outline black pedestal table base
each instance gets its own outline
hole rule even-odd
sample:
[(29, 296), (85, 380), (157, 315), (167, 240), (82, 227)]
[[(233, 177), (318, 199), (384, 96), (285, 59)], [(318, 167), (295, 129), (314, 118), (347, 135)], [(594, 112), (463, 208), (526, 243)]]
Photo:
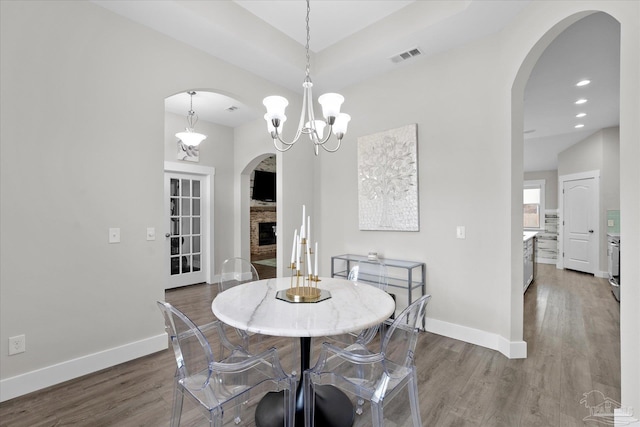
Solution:
[[(352, 427), (354, 420), (354, 408), (347, 395), (337, 388), (328, 386), (316, 386), (315, 393), (315, 426)], [(283, 426), (284, 415), (283, 406), (284, 392), (272, 392), (266, 394), (264, 398), (260, 401), (256, 409), (255, 418), (257, 427), (279, 427)], [(302, 378), (296, 392), (295, 406), (296, 426), (304, 426), (304, 390)], [(311, 337), (301, 337), (300, 341), (301, 349), (301, 376), (309, 367)]]

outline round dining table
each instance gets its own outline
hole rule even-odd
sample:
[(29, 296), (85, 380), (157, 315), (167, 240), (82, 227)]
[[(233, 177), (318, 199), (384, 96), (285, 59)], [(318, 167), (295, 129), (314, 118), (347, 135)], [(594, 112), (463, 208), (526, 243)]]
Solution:
[[(354, 332), (382, 323), (392, 315), (395, 309), (395, 303), (390, 295), (372, 285), (336, 278), (321, 277), (316, 286), (323, 290), (323, 295), (331, 297), (315, 302), (291, 302), (283, 298), (284, 291), (296, 285), (296, 277), (283, 277), (249, 282), (229, 289), (217, 295), (212, 303), (212, 312), (221, 321), (235, 328), (258, 334), (300, 338), (300, 374), (309, 369), (311, 338)], [(352, 403), (342, 391), (330, 386), (321, 386), (316, 389), (316, 425), (330, 425), (334, 427), (352, 426), (354, 418), (354, 409)], [(260, 427), (283, 426), (282, 393), (268, 393), (260, 402), (256, 410), (256, 425)], [(304, 388), (301, 380), (296, 393), (296, 425), (304, 425)]]

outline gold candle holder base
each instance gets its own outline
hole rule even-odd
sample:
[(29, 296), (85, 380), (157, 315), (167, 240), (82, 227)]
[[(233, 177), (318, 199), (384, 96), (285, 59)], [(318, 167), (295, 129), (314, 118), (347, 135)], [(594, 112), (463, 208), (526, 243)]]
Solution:
[(292, 303), (316, 303), (331, 298), (330, 292), (319, 288), (304, 288), (292, 288), (285, 290), (278, 291), (275, 298)]

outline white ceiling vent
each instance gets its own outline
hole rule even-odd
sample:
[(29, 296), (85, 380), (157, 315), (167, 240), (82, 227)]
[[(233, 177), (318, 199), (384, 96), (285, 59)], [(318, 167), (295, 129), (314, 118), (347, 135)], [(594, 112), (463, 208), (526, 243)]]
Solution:
[(399, 63), (411, 58), (422, 54), (422, 52), (418, 47), (414, 48), (391, 57), (391, 61), (394, 63)]

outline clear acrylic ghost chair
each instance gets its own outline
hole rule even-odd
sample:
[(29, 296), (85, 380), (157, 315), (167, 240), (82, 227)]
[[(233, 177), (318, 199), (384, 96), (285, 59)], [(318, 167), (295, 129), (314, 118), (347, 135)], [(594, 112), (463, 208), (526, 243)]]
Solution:
[(408, 390), (412, 421), (415, 427), (422, 427), (419, 408), (416, 370), (414, 360), (414, 353), (420, 328), (425, 314), (426, 306), (431, 296), (425, 295), (410, 305), (393, 321), (382, 341), (380, 352), (374, 353), (368, 350), (363, 344), (357, 343), (343, 349), (328, 343), (324, 343), (317, 362), (314, 367), (304, 372), (305, 402), (305, 426), (314, 427), (314, 406), (315, 398), (314, 387), (321, 385), (331, 385), (357, 398), (369, 401), (371, 405), (372, 423), (374, 427), (384, 426), (384, 406), (406, 386)]
[[(233, 258), (230, 258), (224, 261), (220, 271), (218, 284), (219, 292), (221, 292), (244, 283), (260, 280), (256, 269), (251, 262), (242, 258), (237, 257)], [(250, 343), (250, 337), (255, 335), (238, 329), (234, 329), (242, 341), (242, 345), (245, 349), (249, 349)], [(252, 340), (255, 341), (259, 341), (259, 336), (258, 336)]]
[(210, 345), (202, 331), (183, 313), (167, 302), (158, 301), (158, 305), (164, 316), (166, 329), (170, 337), (177, 364), (171, 426), (176, 427), (180, 424), (184, 394), (191, 397), (207, 416), (211, 427), (220, 427), (230, 421), (237, 425), (241, 423), (252, 425), (255, 421), (244, 416), (257, 397), (261, 397), (264, 393), (284, 391), (284, 401), (285, 427), (293, 426), (295, 403), (295, 378), (286, 374), (281, 367), (276, 350), (272, 348), (258, 355), (250, 355), (240, 347), (234, 347), (225, 337), (220, 322), (216, 321), (206, 325), (210, 329), (215, 329), (230, 355), (224, 359), (215, 358)]
[[(350, 269), (348, 276), (348, 280), (364, 285), (368, 285), (375, 286), (385, 291), (387, 290), (388, 284), (387, 268), (385, 264), (381, 262), (372, 262), (370, 261), (357, 264)], [(375, 337), (378, 331), (383, 325), (376, 325), (361, 331), (351, 333), (328, 336), (322, 338), (324, 341), (331, 342), (341, 345), (350, 345), (357, 342), (363, 345), (369, 344)]]
[(253, 281), (259, 280), (259, 276), (256, 269), (250, 261), (237, 257), (235, 258), (230, 258), (224, 261), (220, 272), (218, 284), (219, 286), (219, 292), (221, 292), (237, 285)]

